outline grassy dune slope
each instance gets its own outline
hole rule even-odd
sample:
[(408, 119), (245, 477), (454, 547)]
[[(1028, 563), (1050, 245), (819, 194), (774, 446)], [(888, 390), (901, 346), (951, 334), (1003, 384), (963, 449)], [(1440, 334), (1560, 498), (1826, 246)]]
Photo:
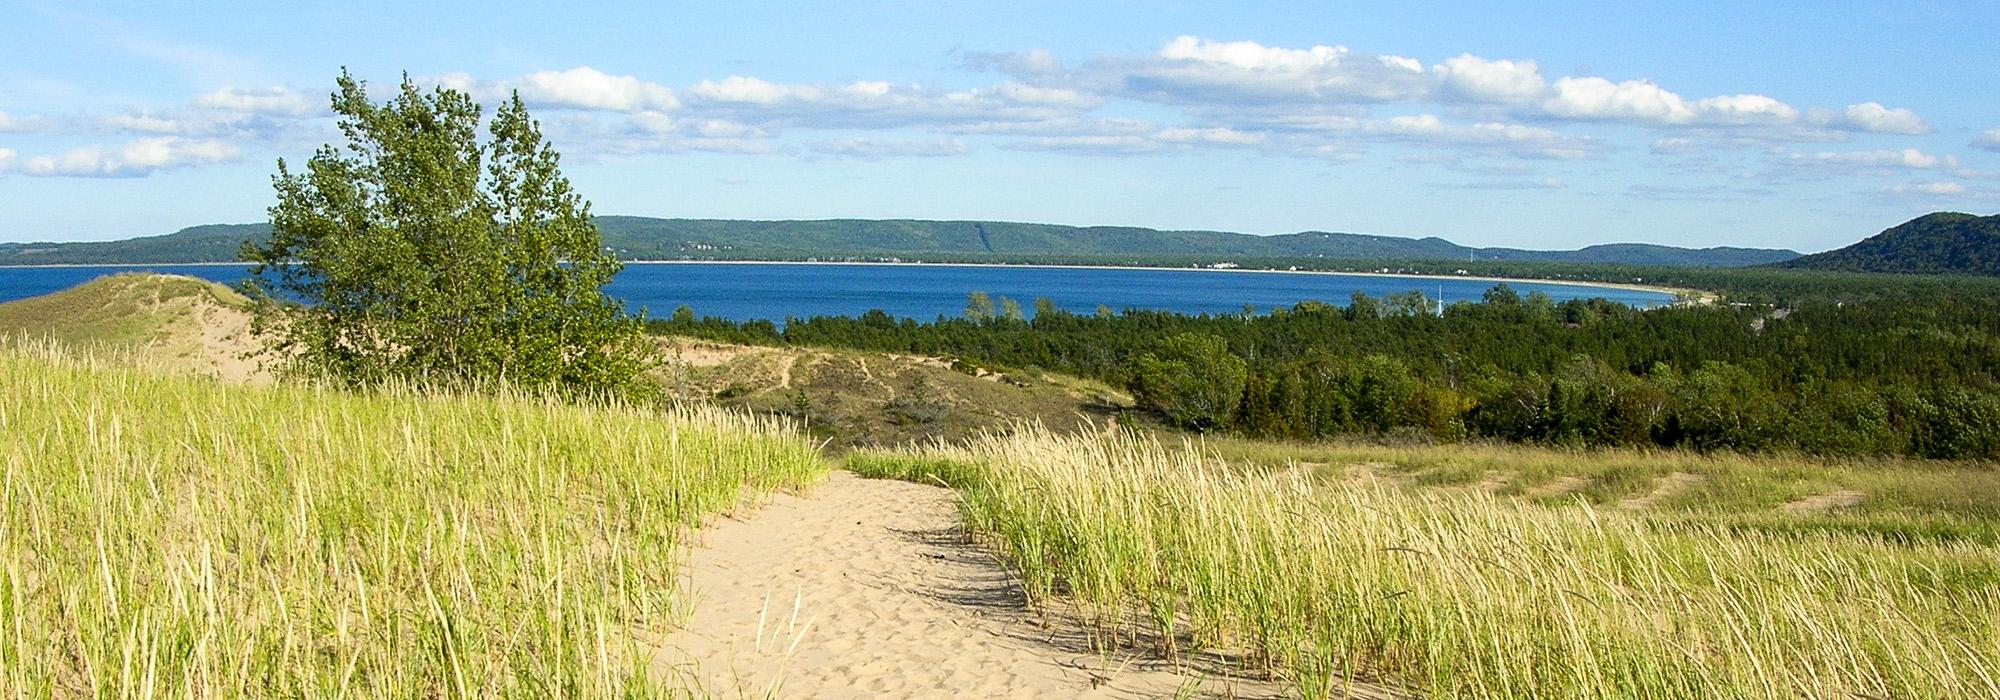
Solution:
[[(1073, 438), (1030, 433), (923, 452), (856, 454), (848, 464), (865, 475), (947, 481), (960, 491), (967, 525), (994, 538), (1040, 601), (1073, 604), (1108, 643), (1232, 649), (1266, 660), (1308, 697), (1337, 697), (1343, 679), (1362, 678), (1437, 697), (1684, 698), (2000, 698), (2000, 547), (1976, 539), (1894, 537), (1864, 529), (1745, 527), (1726, 518), (1590, 507), (1576, 498), (1505, 498), (1481, 488), (1406, 488), (1386, 479), (1332, 478), (1311, 467), (1262, 468), (1226, 463), (1209, 450), (1128, 439)], [(1800, 510), (1783, 516), (1806, 524), (1820, 515)]]
[(241, 380), (256, 374), (255, 364), (243, 355), (250, 350), (248, 299), (223, 285), (190, 277), (147, 273), (124, 273), (102, 277), (60, 292), (0, 304), (0, 335), (47, 339), (72, 348), (93, 351), (112, 351), (154, 366)]
[(2000, 546), (2000, 464), (1909, 459), (1827, 460), (1791, 455), (1704, 454), (1684, 451), (1606, 450), (1575, 451), (1515, 445), (1456, 444), (1399, 446), (1356, 443), (1301, 444), (1235, 439), (1207, 440), (1205, 447), (1230, 462), (1273, 468), (1300, 467), (1322, 480), (1375, 481), (1413, 491), (1474, 489), (1551, 506), (1583, 502), (1609, 510), (1647, 513), (1660, 518), (1692, 518), (1742, 529), (1773, 532), (1844, 531), (1903, 541), (1959, 541)]
[(711, 401), (725, 406), (804, 420), (813, 435), (836, 447), (883, 446), (944, 439), (957, 441), (985, 431), (1002, 431), (1024, 421), (1040, 421), (1063, 432), (1103, 432), (1134, 402), (1127, 393), (1100, 382), (1038, 371), (997, 372), (971, 368), (954, 369), (950, 361), (940, 358), (846, 350), (737, 346), (680, 338), (663, 338), (663, 378), (675, 395), (694, 401)]
[(674, 599), (676, 547), (687, 527), (749, 494), (809, 483), (822, 469), (808, 443), (776, 423), (698, 409), (668, 414), (628, 407), (566, 405), (518, 396), (476, 397), (396, 393), (361, 395), (297, 386), (254, 387), (112, 365), (41, 346), (0, 345), (0, 695), (29, 697), (214, 697), (641, 696), (658, 690), (632, 655), (675, 623), (689, 602)]

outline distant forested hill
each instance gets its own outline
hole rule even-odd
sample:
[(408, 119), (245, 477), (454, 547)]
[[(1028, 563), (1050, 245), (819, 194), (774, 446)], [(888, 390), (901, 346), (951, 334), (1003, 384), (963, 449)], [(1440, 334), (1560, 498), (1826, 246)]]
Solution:
[(1982, 217), (1963, 213), (1941, 212), (1922, 216), (1841, 249), (1802, 257), (1778, 264), (1790, 268), (1837, 271), (1927, 274), (1968, 274), (2000, 276), (2000, 214)]
[(16, 243), (0, 242), (0, 265), (67, 264), (184, 263), (225, 262), (235, 260), (243, 242), (251, 238), (262, 240), (269, 232), (269, 224), (214, 224), (190, 227), (171, 234), (114, 241), (53, 243)]
[[(1268, 236), (1212, 231), (1168, 231), (1131, 227), (1082, 227), (1002, 222), (905, 220), (751, 221), (602, 216), (597, 219), (606, 246), (625, 259), (777, 259), (877, 257), (942, 260), (1066, 257), (1179, 258), (1306, 258), (1386, 260), (1460, 260), (1605, 263), (1665, 266), (1738, 267), (1782, 262), (1799, 256), (1795, 251), (1725, 247), (1693, 249), (1641, 244), (1598, 245), (1572, 251), (1544, 251), (1503, 248), (1469, 248), (1435, 237), (1419, 239), (1348, 233), (1307, 232)], [(228, 262), (234, 260), (242, 240), (267, 235), (267, 224), (198, 226), (162, 236), (89, 243), (0, 243), (0, 265)]]

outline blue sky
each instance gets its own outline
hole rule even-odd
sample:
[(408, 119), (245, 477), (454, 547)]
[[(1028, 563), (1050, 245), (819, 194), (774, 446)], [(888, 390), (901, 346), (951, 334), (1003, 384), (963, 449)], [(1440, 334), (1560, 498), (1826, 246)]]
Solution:
[(954, 218), (1278, 232), (1322, 230), (1444, 237), (1470, 245), (1564, 248), (1618, 241), (1831, 249), (1929, 210), (2000, 212), (2000, 5), (1989, 2), (1658, 3), (1636, 9), (1593, 3), (1548, 3), (1529, 9), (1442, 3), (858, 2), (607, 3), (583, 7), (348, 2), (318, 10), (273, 3), (0, 3), (0, 240), (90, 240), (162, 233), (198, 223), (261, 221), (277, 157), (299, 160), (337, 136), (324, 105), (341, 66), (385, 89), (401, 76), (470, 91), (489, 103), (518, 89), (565, 158), (565, 170), (599, 213), (719, 218)]

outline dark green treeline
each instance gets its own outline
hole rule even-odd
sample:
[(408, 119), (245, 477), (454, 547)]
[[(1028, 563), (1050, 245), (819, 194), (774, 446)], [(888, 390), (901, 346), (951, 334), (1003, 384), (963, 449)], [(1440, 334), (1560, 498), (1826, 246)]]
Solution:
[(652, 330), (734, 342), (807, 345), (954, 356), (987, 367), (1035, 367), (1092, 377), (1132, 388), (1143, 405), (1182, 427), (1292, 440), (1357, 435), (1450, 441), (1481, 438), (1569, 446), (1654, 446), (1756, 452), (1793, 450), (1822, 455), (1910, 455), (1938, 458), (2000, 458), (2000, 298), (1940, 284), (1938, 293), (1841, 294), (1864, 301), (1807, 303), (1790, 308), (1722, 303), (1642, 311), (1597, 299), (1556, 303), (1540, 294), (1521, 297), (1502, 284), (1487, 293), (1483, 302), (1451, 304), (1440, 315), (1420, 293), (1374, 298), (1358, 295), (1345, 307), (1312, 302), (1263, 314), (1208, 316), (1137, 310), (1072, 315), (1043, 300), (1030, 321), (989, 312), (924, 324), (883, 314), (789, 320), (781, 331), (772, 323), (698, 319), (686, 309)]

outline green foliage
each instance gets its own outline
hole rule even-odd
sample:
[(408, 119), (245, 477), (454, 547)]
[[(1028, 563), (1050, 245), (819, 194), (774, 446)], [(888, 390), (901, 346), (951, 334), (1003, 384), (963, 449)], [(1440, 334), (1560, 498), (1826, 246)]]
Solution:
[(1913, 448), (1918, 455), (1937, 458), (1977, 458), (2000, 459), (2000, 397), (1992, 394), (1976, 394), (1954, 387), (1934, 392), (1913, 404), (1916, 425)]
[(639, 320), (625, 316), (622, 305), (600, 292), (621, 265), (601, 248), (587, 205), (558, 170), (558, 154), (545, 141), (517, 95), (498, 110), (488, 125), (490, 140), (479, 141), (480, 107), (465, 93), (443, 88), (425, 93), (406, 77), (397, 96), (380, 106), (370, 101), (362, 82), (343, 72), (332, 100), (346, 142), (342, 148), (323, 146), (298, 173), (280, 159), (269, 240), (244, 246), (243, 256), (255, 264), (248, 289), (268, 299), (300, 299), (301, 308), (264, 304), (258, 319), (291, 369), (363, 386), (390, 380), (505, 382), (580, 391), (635, 390), (651, 360)]
[(1018, 302), (1012, 299), (1004, 296), (1000, 298), (1000, 313), (999, 317), (1003, 320), (1017, 322), (1025, 320), (1025, 316), (1022, 308)]
[(1136, 361), (1134, 387), (1140, 404), (1160, 411), (1178, 425), (1199, 431), (1228, 426), (1242, 398), (1247, 376), (1246, 362), (1230, 353), (1225, 339), (1210, 335), (1184, 333), (1166, 339), (1157, 351), (1140, 355)]
[(973, 321), (980, 322), (991, 321), (996, 315), (993, 299), (984, 291), (973, 291), (968, 294), (967, 305), (963, 313), (964, 318)]

